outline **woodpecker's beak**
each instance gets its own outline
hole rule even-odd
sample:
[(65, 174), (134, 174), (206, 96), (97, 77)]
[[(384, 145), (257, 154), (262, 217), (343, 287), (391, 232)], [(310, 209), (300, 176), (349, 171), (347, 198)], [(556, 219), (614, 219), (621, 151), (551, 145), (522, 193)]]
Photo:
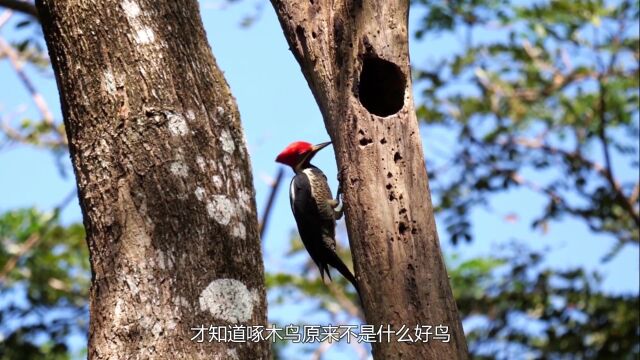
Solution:
[(324, 142), (326, 143), (322, 143), (312, 146), (310, 151), (305, 152), (303, 156), (299, 158), (297, 163), (293, 166), (292, 167), (296, 173), (298, 172), (301, 167), (305, 164), (306, 164), (315, 156), (317, 152), (329, 145), (332, 143), (330, 142)]
[(304, 157), (300, 163), (301, 164), (302, 164), (309, 161), (322, 149), (331, 144), (331, 142), (324, 142), (326, 143), (321, 143), (313, 146), (310, 152)]
[(329, 145), (331, 145), (332, 142), (325, 142), (323, 143), (319, 143), (321, 144), (314, 145), (311, 152), (312, 156), (316, 154), (319, 151)]

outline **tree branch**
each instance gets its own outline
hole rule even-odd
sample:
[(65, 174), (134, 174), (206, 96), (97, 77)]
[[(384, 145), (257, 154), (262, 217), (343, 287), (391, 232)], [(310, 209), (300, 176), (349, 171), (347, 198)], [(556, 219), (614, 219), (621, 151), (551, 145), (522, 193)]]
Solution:
[[(37, 132), (41, 132), (42, 129), (35, 130), (32, 134), (23, 135), (6, 123), (0, 124), (5, 135), (12, 140), (27, 143), (35, 143), (39, 145), (43, 145), (49, 147), (63, 147), (68, 144), (66, 136), (62, 128), (55, 125), (53, 116), (46, 101), (42, 95), (37, 89), (27, 74), (23, 69), (24, 65), (18, 53), (4, 38), (0, 37), (0, 54), (6, 54), (12, 65), (17, 75), (31, 96), (35, 104), (42, 116), (44, 123), (47, 127), (57, 138), (50, 141), (43, 141), (35, 137), (35, 140), (29, 138)], [(11, 15), (11, 11), (4, 11)]]
[(13, 11), (9, 10), (5, 10), (1, 15), (0, 13), (0, 28), (2, 28), (8, 21), (12, 16), (13, 15)]
[(23, 69), (23, 63), (20, 61), (18, 53), (13, 48), (10, 44), (5, 41), (4, 38), (0, 37), (0, 52), (4, 52), (8, 57), (16, 73), (31, 95), (33, 100), (43, 117), (44, 122), (49, 125), (53, 124), (53, 116), (46, 102), (41, 94), (37, 90)]
[(312, 354), (310, 357), (311, 360), (321, 360), (324, 354), (329, 348), (335, 344), (335, 342), (324, 341), (316, 349)]
[(268, 223), (271, 211), (273, 206), (274, 200), (283, 178), (284, 172), (284, 168), (280, 167), (277, 174), (275, 179), (271, 186), (271, 191), (268, 199), (264, 209), (262, 218), (259, 224), (259, 228), (260, 238), (262, 239), (266, 230), (266, 226)]
[(59, 214), (76, 196), (75, 188), (73, 191), (69, 193), (57, 207), (53, 210), (53, 214), (43, 225), (41, 231), (33, 233), (30, 235), (18, 250), (4, 265), (0, 273), (0, 284), (3, 284), (7, 276), (15, 267), (20, 259), (28, 252), (37, 245), (44, 236), (53, 222), (57, 219)]
[(32, 233), (12, 257), (9, 259), (7, 261), (0, 272), (0, 284), (3, 284), (7, 275), (13, 270), (20, 259), (42, 239), (42, 236), (38, 233)]
[(346, 295), (344, 289), (339, 286), (333, 282), (328, 282), (327, 286), (332, 294), (335, 298), (346, 311), (352, 316), (357, 318), (364, 319), (364, 315), (359, 307), (350, 299)]
[[(631, 197), (625, 196), (618, 181), (616, 181), (613, 171), (613, 167), (611, 159), (610, 146), (608, 139), (606, 135), (607, 117), (606, 89), (605, 84), (607, 74), (613, 72), (619, 51), (612, 54), (607, 67), (598, 79), (599, 91), (599, 104), (598, 108), (600, 121), (598, 136), (602, 144), (603, 154), (605, 161), (605, 176), (611, 186), (615, 189), (619, 204), (633, 218), (637, 226), (640, 226), (640, 217), (636, 211)], [(620, 41), (617, 35), (612, 42), (617, 45)], [(620, 24), (620, 31), (624, 30), (623, 24)]]
[(632, 218), (635, 223), (640, 227), (640, 217), (636, 211), (630, 197), (625, 195), (619, 182), (615, 180), (610, 170), (610, 161), (605, 154), (605, 161), (609, 163), (608, 165), (603, 166), (586, 158), (580, 154), (575, 152), (571, 152), (545, 144), (540, 141), (534, 141), (527, 139), (521, 138), (519, 139), (515, 139), (515, 144), (532, 149), (539, 149), (552, 154), (559, 154), (572, 160), (575, 160), (592, 169), (606, 180), (611, 186), (616, 195), (616, 199), (618, 203)]
[(17, 0), (0, 0), (0, 7), (4, 7), (11, 10), (25, 14), (30, 15), (39, 20), (39, 15), (37, 9), (35, 5), (29, 2)]

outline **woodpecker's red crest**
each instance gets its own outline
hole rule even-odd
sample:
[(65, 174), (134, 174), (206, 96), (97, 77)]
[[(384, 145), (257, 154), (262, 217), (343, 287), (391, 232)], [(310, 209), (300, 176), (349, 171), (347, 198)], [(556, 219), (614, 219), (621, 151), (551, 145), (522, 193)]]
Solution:
[(310, 143), (302, 141), (296, 141), (287, 146), (276, 158), (276, 162), (278, 162), (289, 166), (295, 168), (306, 160), (310, 160), (316, 152), (320, 150), (330, 144), (331, 142), (322, 143), (314, 146)]

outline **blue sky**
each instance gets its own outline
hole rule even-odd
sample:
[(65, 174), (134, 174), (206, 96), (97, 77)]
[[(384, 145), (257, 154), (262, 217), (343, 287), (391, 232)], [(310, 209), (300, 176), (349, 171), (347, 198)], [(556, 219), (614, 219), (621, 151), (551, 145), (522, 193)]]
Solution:
[[(286, 145), (297, 139), (317, 143), (329, 140), (320, 113), (298, 66), (289, 50), (273, 11), (268, 5), (260, 12), (260, 17), (252, 26), (245, 28), (238, 26), (245, 16), (254, 12), (257, 2), (248, 0), (221, 10), (216, 1), (203, 1), (202, 15), (208, 37), (219, 66), (223, 70), (238, 103), (251, 157), (259, 212), (268, 197), (268, 183), (278, 170), (274, 158)], [(638, 248), (627, 247), (612, 261), (604, 264), (599, 261), (613, 243), (611, 239), (593, 235), (581, 222), (570, 220), (553, 223), (546, 234), (531, 230), (530, 221), (541, 208), (542, 200), (534, 194), (509, 192), (495, 196), (490, 203), (491, 211), (476, 209), (472, 214), (475, 242), (452, 247), (447, 241), (443, 226), (439, 226), (443, 246), (446, 253), (457, 252), (462, 258), (491, 254), (494, 246), (514, 239), (527, 240), (532, 248), (552, 247), (547, 261), (558, 269), (584, 265), (605, 274), (603, 287), (606, 291), (638, 293), (639, 273)], [(37, 206), (42, 209), (50, 209), (75, 188), (69, 158), (65, 155), (60, 159), (67, 171), (67, 177), (62, 177), (52, 155), (48, 152), (23, 146), (0, 149), (0, 211), (21, 207)], [(286, 188), (281, 188), (263, 242), (265, 264), (268, 271), (300, 271), (303, 259), (290, 259), (285, 254), (295, 224), (289, 208)], [(37, 117), (28, 94), (15, 75), (8, 61), (0, 60), (0, 115), (19, 113), (15, 120), (25, 117)], [(428, 37), (428, 41), (416, 42), (411, 44), (411, 58), (414, 63), (425, 65), (435, 56), (455, 51), (448, 38)], [(55, 83), (50, 71), (43, 71), (27, 68), (58, 119), (60, 111)], [(327, 148), (318, 155), (314, 163), (326, 172), (334, 192), (337, 186), (333, 149)], [(304, 306), (286, 312), (281, 309), (271, 309), (271, 319), (295, 321), (295, 315), (302, 314)], [(79, 206), (75, 202), (62, 213), (65, 222), (81, 221)], [(16, 35), (11, 23), (0, 30), (0, 36), (10, 39)], [(515, 223), (506, 222), (503, 216), (516, 211), (521, 218)], [(447, 134), (434, 129), (430, 134), (423, 133), (423, 139), (436, 136), (446, 138)], [(424, 141), (427, 158), (433, 149)], [(285, 185), (293, 174), (287, 169)]]

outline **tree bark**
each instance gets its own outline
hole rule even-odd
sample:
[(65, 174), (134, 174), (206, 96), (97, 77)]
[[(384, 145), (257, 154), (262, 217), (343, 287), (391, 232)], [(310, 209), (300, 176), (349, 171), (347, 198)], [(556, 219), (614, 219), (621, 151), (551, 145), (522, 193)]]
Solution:
[(299, 63), (322, 112), (327, 129), (335, 148), (340, 177), (344, 192), (347, 227), (367, 322), (376, 325), (391, 325), (395, 330), (404, 325), (414, 328), (419, 325), (448, 326), (451, 338), (449, 343), (437, 341), (407, 343), (394, 341), (373, 344), (375, 359), (463, 359), (468, 357), (464, 335), (439, 246), (419, 131), (412, 98), (408, 46), (408, 1), (383, 1), (271, 0), (292, 51)]
[(38, 0), (37, 4), (59, 89), (70, 150), (77, 181), (91, 259), (93, 278), (90, 296), (90, 328), (88, 358), (93, 359), (264, 359), (269, 357), (269, 342), (222, 343), (210, 342), (207, 330), (201, 344), (194, 328), (212, 325), (266, 325), (266, 306), (263, 267), (250, 165), (235, 101), (207, 43), (196, 1), (148, 0), (99, 1), (93, 0)]

